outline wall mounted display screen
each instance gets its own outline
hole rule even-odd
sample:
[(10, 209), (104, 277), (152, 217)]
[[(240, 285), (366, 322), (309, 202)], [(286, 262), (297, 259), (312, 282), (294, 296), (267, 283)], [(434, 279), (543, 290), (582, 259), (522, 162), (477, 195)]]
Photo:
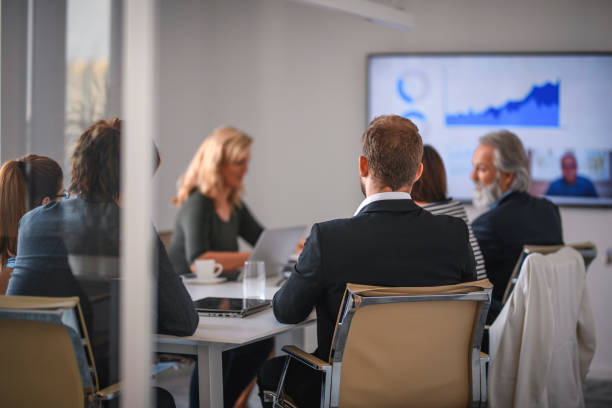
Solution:
[(493, 130), (507, 129), (517, 134), (522, 140), (528, 153), (532, 178), (531, 194), (546, 195), (559, 204), (588, 205), (612, 205), (612, 65), (612, 54), (410, 54), (395, 55), (371, 55), (368, 59), (368, 120), (382, 114), (397, 114), (412, 119), (419, 128), (424, 142), (433, 145), (442, 155), (447, 171), (449, 196), (462, 200), (471, 200), (474, 185), (470, 180), (472, 154), (480, 136)]

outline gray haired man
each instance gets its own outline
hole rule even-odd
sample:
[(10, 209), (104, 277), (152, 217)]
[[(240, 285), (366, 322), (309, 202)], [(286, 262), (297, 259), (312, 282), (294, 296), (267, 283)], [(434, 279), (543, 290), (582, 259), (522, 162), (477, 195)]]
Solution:
[(541, 245), (563, 244), (561, 220), (558, 208), (548, 200), (534, 197), (527, 193), (530, 184), (529, 161), (521, 140), (511, 132), (503, 130), (486, 134), (479, 139), (480, 143), (473, 155), (473, 169), (470, 177), (475, 183), (474, 198), (473, 202), (476, 207), (489, 207), (487, 211), (474, 220), (472, 224), (473, 231), (479, 243), (484, 256), (488, 277), (494, 285), (493, 298), (500, 302), (512, 271), (524, 244)]

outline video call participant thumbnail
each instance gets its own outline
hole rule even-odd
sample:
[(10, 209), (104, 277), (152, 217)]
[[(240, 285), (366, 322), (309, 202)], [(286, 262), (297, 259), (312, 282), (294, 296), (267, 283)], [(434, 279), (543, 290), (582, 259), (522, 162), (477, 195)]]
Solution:
[(546, 195), (557, 196), (591, 197), (598, 198), (598, 194), (593, 183), (587, 178), (577, 174), (578, 167), (575, 155), (571, 152), (567, 152), (562, 157), (560, 162), (561, 164), (562, 177), (550, 183)]

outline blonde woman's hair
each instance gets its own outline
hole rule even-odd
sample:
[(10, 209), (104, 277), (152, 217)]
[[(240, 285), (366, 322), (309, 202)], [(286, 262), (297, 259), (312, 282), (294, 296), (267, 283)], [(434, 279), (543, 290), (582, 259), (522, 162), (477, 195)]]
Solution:
[[(222, 126), (217, 128), (203, 141), (184, 174), (178, 180), (177, 196), (172, 199), (173, 204), (180, 206), (196, 188), (202, 194), (215, 199), (224, 186), (223, 178), (220, 172), (220, 166), (237, 160), (252, 144), (252, 138), (238, 129), (228, 126)], [(231, 192), (228, 198), (231, 204), (239, 206), (242, 192), (241, 188)]]

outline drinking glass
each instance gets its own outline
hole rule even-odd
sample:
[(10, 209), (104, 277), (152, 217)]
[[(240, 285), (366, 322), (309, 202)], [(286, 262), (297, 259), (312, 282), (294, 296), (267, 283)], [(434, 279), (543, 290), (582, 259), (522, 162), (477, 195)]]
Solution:
[(246, 261), (243, 270), (243, 299), (265, 299), (266, 276), (265, 265), (263, 261)]

